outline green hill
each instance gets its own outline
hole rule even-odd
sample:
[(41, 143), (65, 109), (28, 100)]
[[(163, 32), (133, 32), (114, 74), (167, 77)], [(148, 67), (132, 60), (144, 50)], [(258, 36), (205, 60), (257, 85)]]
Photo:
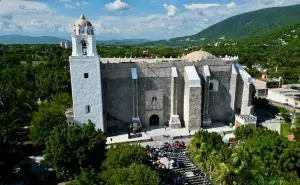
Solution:
[(280, 7), (268, 8), (246, 13), (234, 16), (220, 22), (209, 27), (194, 35), (171, 39), (167, 41), (153, 42), (148, 44), (159, 45), (179, 46), (182, 45), (197, 45), (201, 44), (214, 42), (221, 39), (238, 39), (264, 33), (270, 30), (288, 25), (300, 23), (300, 5), (294, 5), (292, 6)]
[[(226, 40), (218, 43), (218, 45), (211, 44), (207, 44), (203, 49), (217, 56), (223, 56), (227, 55), (231, 56), (238, 55), (239, 57), (239, 63), (246, 65), (253, 72), (257, 67), (252, 66), (258, 66), (263, 69), (268, 69), (272, 77), (277, 77), (282, 76), (286, 83), (299, 83), (300, 75), (300, 24), (295, 24), (272, 30), (259, 35), (246, 38), (238, 40)], [(254, 73), (251, 74), (255, 76)]]

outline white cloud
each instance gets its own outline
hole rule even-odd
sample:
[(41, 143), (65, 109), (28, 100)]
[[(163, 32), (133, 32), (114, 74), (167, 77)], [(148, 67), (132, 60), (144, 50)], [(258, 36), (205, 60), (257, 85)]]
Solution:
[(34, 36), (49, 35), (55, 35), (65, 33), (70, 31), (72, 27), (72, 24), (75, 20), (72, 18), (56, 14), (47, 4), (39, 1), (9, 0), (2, 0), (0, 3), (0, 34), (12, 34), (10, 33), (19, 34), (30, 35)]
[(202, 9), (206, 9), (212, 7), (216, 7), (221, 6), (221, 4), (215, 3), (198, 4), (191, 3), (193, 4), (186, 4), (182, 5), (187, 9), (192, 10)]
[(231, 8), (236, 6), (236, 3), (232, 1), (233, 2), (228, 3), (226, 6), (226, 7)]
[(77, 1), (78, 2), (71, 3), (73, 2), (67, 3), (63, 6), (66, 6), (64, 7), (70, 9), (81, 8), (83, 4), (84, 5), (88, 5), (89, 3), (85, 1), (84, 1), (81, 3)]
[(65, 4), (65, 6), (64, 4), (65, 8), (74, 9), (75, 7), (74, 6), (69, 4)]
[(130, 8), (130, 7), (127, 3), (123, 2), (120, 0), (116, 0), (113, 2), (111, 2), (107, 4), (105, 4), (105, 8), (110, 11), (122, 11), (129, 10)]
[(0, 16), (0, 31), (1, 31), (5, 34), (14, 33), (18, 32), (23, 31), (22, 27), (16, 24), (12, 23), (12, 17), (11, 15), (7, 15), (5, 16)]
[(176, 15), (179, 10), (179, 9), (175, 7), (177, 6), (171, 5), (163, 4), (164, 8), (166, 9), (168, 13), (166, 14), (170, 17), (172, 17), (176, 16)]
[(269, 5), (277, 2), (275, 1), (277, 0), (257, 0), (257, 2), (263, 5)]
[[(159, 39), (165, 39), (194, 34), (228, 17), (242, 13), (272, 6), (289, 5), (294, 4), (300, 0), (275, 0), (270, 5), (263, 0), (246, 0), (240, 1), (230, 0), (238, 3), (232, 7), (233, 3), (223, 4), (219, 6), (210, 6), (213, 4), (203, 4), (195, 6), (191, 4), (185, 4), (190, 9), (179, 11), (167, 11), (168, 16), (164, 13), (159, 13), (147, 15), (142, 15), (138, 14), (129, 16), (129, 15), (104, 16), (94, 17), (85, 17), (91, 22), (95, 28), (98, 40), (111, 39), (134, 38)], [(57, 12), (41, 1), (7, 0), (0, 0), (0, 35), (7, 34), (19, 34), (35, 36), (48, 35), (63, 37), (70, 39), (70, 34), (74, 22), (78, 19), (79, 15), (75, 17), (67, 16)], [(62, 4), (69, 4), (78, 9), (76, 2), (80, 3), (80, 9), (86, 0), (73, 0)], [(155, 6), (162, 6), (161, 0), (158, 0)], [(121, 11), (120, 7), (116, 7), (112, 9)], [(163, 7), (169, 7), (173, 5), (167, 4)], [(117, 1), (111, 0), (113, 4)]]
[(39, 2), (35, 1), (14, 0), (13, 0), (4, 0), (0, 1), (0, 15), (15, 14), (27, 14), (25, 15), (32, 14), (46, 14), (51, 12), (50, 8), (44, 3)]

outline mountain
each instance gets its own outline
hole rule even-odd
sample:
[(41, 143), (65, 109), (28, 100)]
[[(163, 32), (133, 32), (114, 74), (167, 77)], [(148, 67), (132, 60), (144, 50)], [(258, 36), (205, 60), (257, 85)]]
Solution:
[(300, 5), (292, 5), (294, 6), (278, 7), (268, 8), (241, 14), (229, 18), (211, 26), (194, 35), (176, 38), (166, 41), (154, 42), (148, 44), (150, 45), (174, 45), (196, 45), (215, 42), (219, 40), (238, 39), (255, 35), (263, 33), (273, 29), (278, 28), (289, 25), (300, 23)]
[(101, 41), (97, 41), (97, 44), (112, 45), (132, 45), (145, 43), (150, 42), (150, 40), (144, 39), (124, 39), (122, 40), (111, 40)]
[[(62, 41), (66, 40), (66, 39), (55, 37), (47, 36), (35, 37), (19, 35), (1, 35), (0, 38), (0, 44), (58, 44)], [(132, 45), (139, 44), (151, 41), (144, 39), (125, 39), (123, 40), (113, 40), (101, 41), (97, 41), (97, 44), (112, 45)]]
[(283, 27), (274, 29), (265, 33), (241, 39), (235, 40), (226, 40), (222, 41), (217, 44), (209, 44), (202, 46), (202, 49), (206, 51), (211, 53), (216, 56), (238, 56), (239, 63), (247, 66), (251, 70), (249, 71), (252, 76), (261, 77), (261, 74), (257, 70), (267, 69), (269, 73), (270, 77), (274, 77), (276, 78), (283, 77), (285, 83), (300, 83), (300, 54), (299, 50), (300, 46), (300, 24), (295, 24), (293, 25), (283, 26)]
[(61, 38), (48, 36), (35, 37), (19, 35), (0, 35), (0, 44), (46, 44), (59, 44), (60, 42), (66, 40)]

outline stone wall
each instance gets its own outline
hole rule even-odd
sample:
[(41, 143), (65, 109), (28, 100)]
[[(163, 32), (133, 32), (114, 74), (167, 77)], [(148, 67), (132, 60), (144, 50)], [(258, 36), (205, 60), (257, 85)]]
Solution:
[(212, 121), (220, 121), (224, 123), (228, 123), (231, 119), (233, 109), (230, 107), (231, 99), (230, 91), (231, 69), (231, 65), (224, 65), (222, 66), (212, 65), (210, 66), (209, 66), (211, 77), (210, 75), (210, 80), (216, 80), (219, 82), (218, 85), (218, 91), (210, 91), (209, 94), (209, 114), (211, 118)]
[[(138, 84), (139, 114), (142, 124), (149, 125), (149, 115), (156, 114), (160, 117), (160, 125), (168, 124), (170, 117), (171, 109), (171, 77), (172, 79), (171, 67), (176, 67), (178, 74), (177, 114), (179, 115), (182, 125), (184, 127), (183, 115), (184, 79), (183, 75), (185, 66), (193, 66), (194, 64), (200, 78), (203, 79), (203, 66), (208, 64), (211, 72), (211, 79), (217, 79), (219, 82), (219, 91), (217, 92), (210, 93), (209, 113), (213, 121), (222, 121), (227, 123), (229, 118), (232, 116), (232, 111), (230, 105), (230, 92), (229, 94), (231, 71), (231, 63), (226, 63), (224, 60), (216, 59), (204, 59), (198, 62), (192, 62), (186, 63), (182, 62), (166, 63), (113, 63), (101, 64), (101, 70), (103, 86), (103, 95), (104, 111), (125, 122), (130, 122), (133, 108), (132, 109), (132, 92), (131, 68), (137, 68)], [(158, 104), (162, 104), (163, 110), (153, 110), (153, 112), (146, 110), (146, 102), (151, 100), (146, 100), (147, 92), (157, 92), (159, 97), (162, 93), (162, 100), (158, 100)], [(202, 105), (198, 106), (202, 109)]]
[(242, 100), (243, 94), (242, 94), (244, 86), (244, 82), (242, 76), (239, 74), (238, 73), (237, 80), (236, 97), (235, 110), (236, 108), (235, 113), (240, 114), (242, 106)]

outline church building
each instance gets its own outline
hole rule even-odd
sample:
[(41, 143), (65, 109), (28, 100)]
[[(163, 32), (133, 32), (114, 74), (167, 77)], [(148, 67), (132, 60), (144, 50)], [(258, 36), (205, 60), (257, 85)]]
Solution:
[(189, 130), (198, 130), (202, 127), (208, 127), (219, 121), (228, 125), (234, 122), (236, 116), (243, 117), (252, 116), (252, 87), (251, 76), (237, 63), (238, 57), (230, 57), (220, 58), (204, 51), (196, 51), (179, 58), (102, 58), (97, 54), (95, 32), (91, 23), (82, 15), (74, 24), (72, 36), (72, 56), (70, 56), (70, 69), (72, 88), (73, 109), (71, 115), (73, 122), (80, 124), (86, 123), (90, 120), (95, 123), (97, 128), (106, 132), (118, 129), (126, 129), (128, 124), (135, 124), (145, 126), (167, 126), (171, 128), (185, 128)]

